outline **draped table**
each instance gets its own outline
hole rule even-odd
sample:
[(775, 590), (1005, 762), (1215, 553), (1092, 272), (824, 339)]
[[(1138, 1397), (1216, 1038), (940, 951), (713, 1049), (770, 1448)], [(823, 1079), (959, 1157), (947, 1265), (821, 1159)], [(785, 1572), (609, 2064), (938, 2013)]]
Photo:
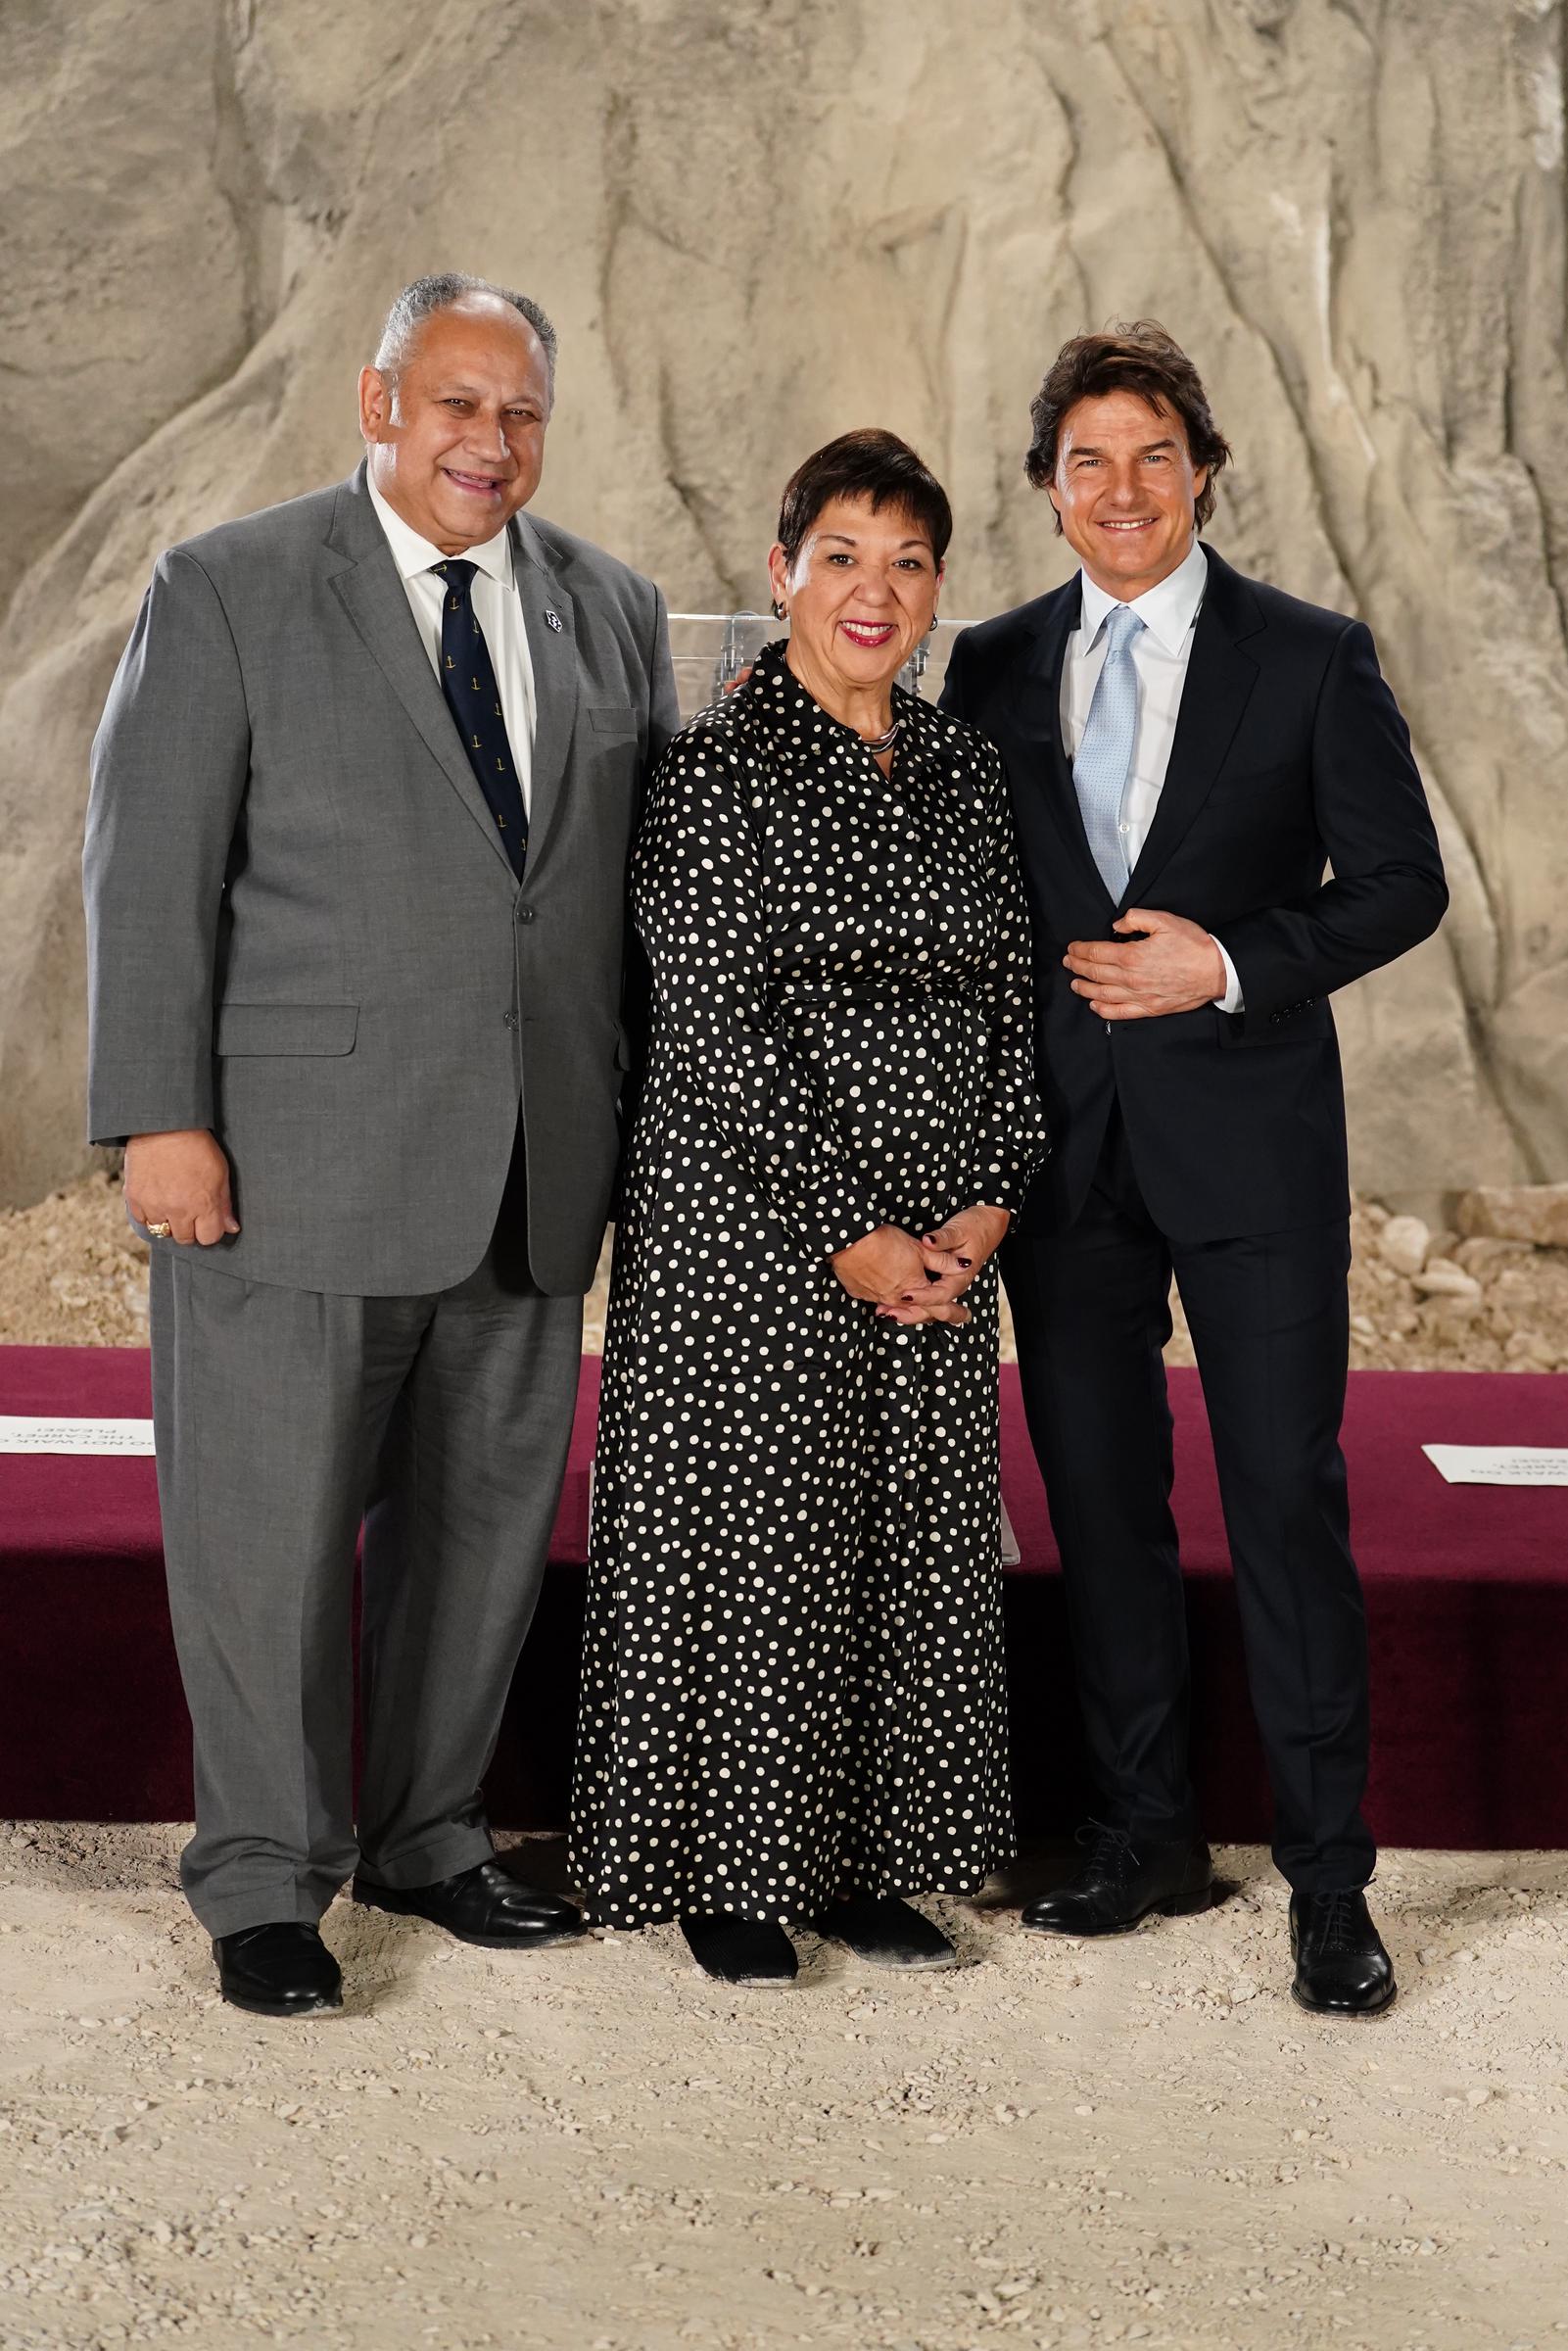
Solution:
[[(1568, 1846), (1568, 1776), (1560, 1750), (1568, 1706), (1568, 1489), (1447, 1486), (1420, 1444), (1568, 1445), (1568, 1376), (1367, 1371), (1352, 1374), (1346, 1427), (1354, 1543), (1366, 1589), (1375, 1717), (1370, 1821), (1386, 1844), (1495, 1848)], [(14, 1818), (185, 1819), (190, 1809), (189, 1735), (165, 1606), (155, 1470), (151, 1459), (0, 1456), (0, 1618), (4, 1647), (4, 1701), (0, 1707), (0, 1811)], [(1251, 1842), (1267, 1837), (1268, 1793), (1248, 1704), (1237, 1616), (1198, 1374), (1176, 1369), (1169, 1382), (1176, 1429), (1176, 1484), (1194, 1658), (1194, 1761), (1211, 1837)], [(1085, 1808), (1061, 1574), (1011, 1366), (1001, 1384), (1003, 1485), (1022, 1559), (1008, 1573), (1006, 1601), (1015, 1772), (1021, 1819), (1032, 1831), (1067, 1829)], [(510, 1699), (487, 1793), (499, 1826), (558, 1826), (568, 1786), (599, 1362), (585, 1357), (570, 1459), (543, 1598)], [(135, 1418), (151, 1413), (145, 1350), (0, 1348), (0, 1414)]]

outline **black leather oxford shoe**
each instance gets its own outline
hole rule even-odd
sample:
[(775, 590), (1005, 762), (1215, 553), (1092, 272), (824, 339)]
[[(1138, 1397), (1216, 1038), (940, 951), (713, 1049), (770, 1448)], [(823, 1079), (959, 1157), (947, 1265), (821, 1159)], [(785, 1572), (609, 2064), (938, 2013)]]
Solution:
[(411, 1889), (388, 1888), (356, 1875), (353, 1888), (354, 1900), (381, 1910), (427, 1919), (464, 1943), (490, 1948), (520, 1949), (546, 1947), (584, 1936), (587, 1927), (579, 1909), (561, 1896), (521, 1884), (492, 1858), (440, 1882)]
[(958, 1953), (947, 1936), (914, 1907), (899, 1898), (856, 1895), (829, 1905), (815, 1921), (818, 1934), (843, 1942), (856, 1955), (871, 1964), (910, 1970), (946, 1969), (958, 1965)]
[(1028, 1931), (1080, 1937), (1130, 1932), (1152, 1914), (1173, 1918), (1209, 1909), (1213, 1899), (1212, 1866), (1209, 1847), (1200, 1839), (1135, 1844), (1125, 1831), (1092, 1821), (1077, 1832), (1078, 1842), (1089, 1847), (1085, 1861), (1072, 1880), (1025, 1905), (1021, 1922)]
[(1379, 2013), (1395, 1999), (1397, 1987), (1390, 1957), (1369, 1913), (1363, 1891), (1323, 1894), (1293, 1894), (1290, 1905), (1291, 1947), (1296, 1964), (1293, 1997), (1305, 2008), (1317, 2013), (1362, 2017)]
[(213, 1940), (222, 1999), (246, 2012), (272, 2017), (295, 2017), (342, 2006), (342, 1984), (340, 1968), (312, 1924), (286, 1922), (263, 1924)]
[(679, 1924), (693, 1957), (705, 1974), (727, 1985), (761, 1988), (778, 1988), (794, 1983), (798, 1970), (797, 1954), (783, 1926), (729, 1913), (684, 1915)]

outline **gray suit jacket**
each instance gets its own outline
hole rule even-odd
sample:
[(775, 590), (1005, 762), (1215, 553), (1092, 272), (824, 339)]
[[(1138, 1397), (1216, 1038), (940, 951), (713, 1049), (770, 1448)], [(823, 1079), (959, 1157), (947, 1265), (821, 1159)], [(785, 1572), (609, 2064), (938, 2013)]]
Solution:
[(526, 1141), (530, 1266), (546, 1293), (582, 1292), (592, 1279), (618, 1162), (618, 1100), (629, 1056), (623, 1023), (626, 868), (644, 779), (678, 722), (663, 601), (653, 585), (576, 536), (523, 514), (511, 526), (538, 701), (527, 875), (519, 888), (458, 740), (359, 470), (349, 482), (209, 531), (161, 557), (96, 736), (84, 866), (89, 953), (89, 1135), (100, 1142), (150, 1130), (212, 1127), (230, 1157), (242, 1234), (210, 1253), (237, 1276), (364, 1296), (438, 1291), (467, 1277), (491, 1240), (522, 1106)]

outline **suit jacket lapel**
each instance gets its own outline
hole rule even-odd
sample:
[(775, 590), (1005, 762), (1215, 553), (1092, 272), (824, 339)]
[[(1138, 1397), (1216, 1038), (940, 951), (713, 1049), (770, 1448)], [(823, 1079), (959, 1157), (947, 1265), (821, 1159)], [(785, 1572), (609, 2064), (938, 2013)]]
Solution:
[(344, 607), (411, 720), (511, 881), (515, 880), (506, 852), (458, 736), (412, 615), (404, 584), (367, 494), (362, 465), (341, 492), (328, 542), (350, 560), (330, 581)]
[(1063, 737), (1061, 709), (1063, 671), (1069, 640), (1081, 618), (1081, 591), (1077, 575), (1045, 601), (1033, 658), (1023, 667), (1014, 704), (1014, 722), (1023, 741), (1024, 757), (1015, 753), (1008, 761), (1015, 798), (1023, 814), (1031, 801), (1043, 804), (1082, 878), (1110, 905), (1109, 895), (1089, 848), (1070, 766)]
[(580, 683), (574, 601), (553, 570), (540, 537), (523, 514), (513, 519), (512, 536), (517, 591), (521, 599), (535, 692), (535, 728), (531, 766), (528, 869), (532, 875), (557, 817), (577, 717)]
[(1209, 578), (1199, 614), (1166, 774), (1155, 814), (1120, 905), (1153, 902), (1152, 886), (1201, 810), (1225, 759), (1259, 673), (1258, 663), (1242, 648), (1242, 641), (1264, 628), (1262, 616), (1244, 579), (1208, 548)]

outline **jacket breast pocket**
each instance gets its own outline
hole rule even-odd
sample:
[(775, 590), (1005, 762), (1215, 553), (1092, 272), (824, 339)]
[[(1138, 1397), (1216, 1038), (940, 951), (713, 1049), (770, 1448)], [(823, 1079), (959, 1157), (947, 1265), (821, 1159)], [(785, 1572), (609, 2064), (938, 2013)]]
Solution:
[(218, 1056), (257, 1055), (300, 1055), (342, 1056), (354, 1051), (359, 1006), (353, 1004), (264, 1004), (225, 1003), (218, 1008), (214, 1049)]
[(589, 706), (585, 709), (588, 720), (594, 733), (635, 737), (639, 730), (639, 715), (631, 706), (615, 705)]

